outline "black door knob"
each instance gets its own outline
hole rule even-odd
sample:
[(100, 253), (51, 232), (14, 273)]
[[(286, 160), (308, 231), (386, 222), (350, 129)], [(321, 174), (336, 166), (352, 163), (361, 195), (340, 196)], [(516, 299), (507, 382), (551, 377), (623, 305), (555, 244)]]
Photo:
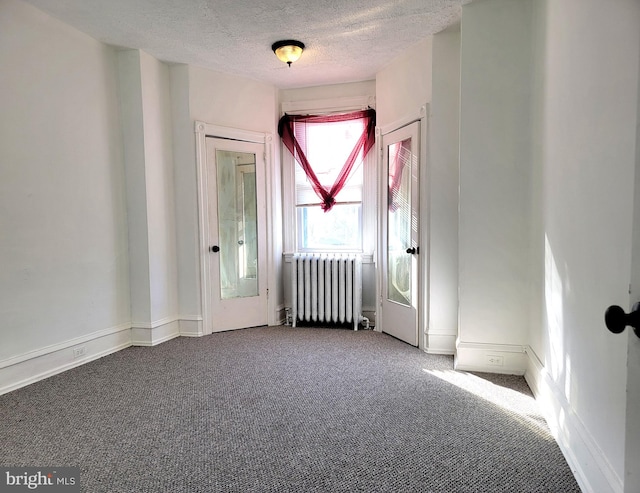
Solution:
[(216, 253), (220, 251), (220, 250), (219, 246), (215, 245), (210, 247), (210, 251)]
[(419, 251), (418, 250), (416, 247), (406, 248), (406, 253), (411, 254), (415, 254)]
[(640, 338), (640, 302), (633, 305), (632, 310), (629, 314), (625, 313), (622, 307), (615, 305), (609, 306), (605, 312), (605, 324), (609, 331), (616, 334), (623, 332), (628, 325), (633, 327), (636, 335)]

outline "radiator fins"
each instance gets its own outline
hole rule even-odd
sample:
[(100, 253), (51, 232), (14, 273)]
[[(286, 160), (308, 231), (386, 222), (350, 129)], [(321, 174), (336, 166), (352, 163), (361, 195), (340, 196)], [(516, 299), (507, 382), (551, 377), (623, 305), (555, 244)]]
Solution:
[(297, 321), (328, 323), (352, 323), (355, 331), (362, 319), (362, 264), (361, 257), (356, 255), (296, 254), (292, 258), (291, 280), (292, 294), (292, 324), (295, 328)]

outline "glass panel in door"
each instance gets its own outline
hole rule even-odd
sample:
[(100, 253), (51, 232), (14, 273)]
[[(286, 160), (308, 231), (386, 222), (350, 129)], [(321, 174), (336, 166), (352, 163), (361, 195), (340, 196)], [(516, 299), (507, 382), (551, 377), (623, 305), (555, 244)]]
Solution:
[(416, 158), (411, 149), (412, 143), (410, 138), (390, 144), (387, 148), (388, 154), (388, 197), (387, 248), (387, 300), (407, 306), (411, 306), (412, 294), (412, 256), (410, 252), (412, 245), (412, 235), (415, 217), (412, 213), (412, 160)]
[(258, 248), (257, 225), (256, 168), (255, 154), (216, 149), (217, 172), (218, 218), (218, 230), (220, 275), (219, 280), (222, 300), (236, 298), (258, 296)]

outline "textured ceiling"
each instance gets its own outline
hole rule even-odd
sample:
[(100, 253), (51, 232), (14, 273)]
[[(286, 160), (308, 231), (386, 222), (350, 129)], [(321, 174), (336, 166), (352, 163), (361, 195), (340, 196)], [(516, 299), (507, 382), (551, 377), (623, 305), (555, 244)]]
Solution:
[[(103, 42), (121, 47), (141, 49), (162, 61), (190, 64), (266, 82), (281, 88), (289, 88), (368, 80), (403, 51), (403, 47), (416, 43), (460, 21), (461, 6), (472, 0), (318, 0), (293, 2), (285, 0), (25, 0), (30, 4)], [(289, 68), (278, 60), (270, 49), (273, 42), (291, 38), (301, 40), (307, 46), (301, 58)]]

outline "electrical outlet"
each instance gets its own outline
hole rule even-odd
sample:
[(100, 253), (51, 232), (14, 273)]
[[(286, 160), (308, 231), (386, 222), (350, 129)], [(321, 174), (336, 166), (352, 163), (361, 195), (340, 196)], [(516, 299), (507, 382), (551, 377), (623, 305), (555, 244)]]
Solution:
[(504, 364), (504, 356), (494, 355), (486, 355), (486, 363), (491, 366), (503, 366)]
[(73, 350), (73, 355), (74, 359), (76, 359), (82, 357), (86, 355), (86, 346), (78, 346), (80, 347), (75, 347)]

